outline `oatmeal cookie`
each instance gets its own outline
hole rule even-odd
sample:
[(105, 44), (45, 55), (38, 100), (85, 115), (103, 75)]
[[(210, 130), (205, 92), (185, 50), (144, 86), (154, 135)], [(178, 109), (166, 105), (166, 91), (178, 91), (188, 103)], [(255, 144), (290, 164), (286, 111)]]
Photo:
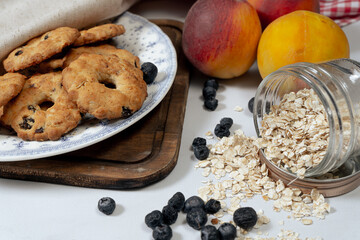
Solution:
[(5, 70), (9, 72), (13, 72), (24, 69), (31, 66), (35, 65), (41, 62), (62, 51), (62, 49), (71, 44), (81, 35), (78, 30), (74, 28), (66, 27), (61, 27), (43, 34), (39, 37), (33, 39), (29, 41), (23, 46), (16, 49), (12, 51), (9, 55), (3, 62)]
[(26, 77), (18, 73), (6, 73), (5, 75), (1, 76), (0, 77), (0, 88), (1, 92), (0, 97), (0, 108), (5, 105), (13, 98), (17, 95), (19, 94), (23, 87), (24, 86)]
[(103, 55), (115, 55), (121, 59), (125, 60), (134, 65), (135, 67), (140, 68), (140, 61), (138, 57), (134, 55), (130, 52), (124, 49), (119, 49), (114, 46), (108, 44), (105, 44), (101, 45), (92, 47), (88, 47), (84, 46), (84, 47), (75, 48), (71, 49), (67, 55), (66, 54), (65, 59), (63, 63), (63, 68), (67, 67), (70, 63), (77, 59), (81, 54), (86, 53), (93, 53)]
[(140, 61), (138, 57), (134, 55), (130, 52), (124, 49), (119, 49), (112, 45), (107, 44), (103, 44), (98, 46), (86, 46), (75, 48), (71, 48), (67, 54), (61, 59), (52, 59), (48, 61), (45, 61), (39, 64), (39, 71), (44, 73), (52, 71), (56, 69), (62, 69), (68, 66), (72, 62), (78, 58), (81, 54), (86, 53), (91, 53), (103, 55), (115, 55), (120, 58), (126, 60), (135, 66), (135, 67), (140, 68)]
[[(85, 113), (89, 113), (99, 119), (112, 119), (122, 117), (128, 117), (134, 112), (140, 109), (147, 96), (147, 86), (143, 79), (142, 71), (127, 61), (111, 55), (111, 56), (84, 53), (63, 70), (63, 84), (71, 99), (76, 102), (81, 112)], [(108, 88), (105, 84), (114, 86), (114, 88)]]
[(37, 67), (36, 70), (38, 73), (47, 73), (63, 69), (63, 65), (65, 60), (65, 56), (64, 58), (55, 59), (49, 59), (40, 63)]
[(62, 76), (61, 72), (55, 72), (51, 73), (35, 75), (26, 81), (23, 89), (16, 99), (4, 107), (4, 111), (3, 120), (7, 122), (11, 122), (11, 127), (17, 132), (17, 136), (25, 140), (34, 140), (38, 141), (51, 140), (57, 140), (63, 135), (77, 126), (81, 119), (80, 113), (75, 103), (70, 100), (67, 93), (61, 84)]
[(89, 29), (80, 31), (80, 37), (78, 37), (74, 43), (74, 46), (81, 46), (83, 45), (92, 43), (106, 40), (120, 35), (124, 33), (125, 29), (123, 25), (109, 24), (103, 24), (105, 25), (101, 25), (93, 27)]

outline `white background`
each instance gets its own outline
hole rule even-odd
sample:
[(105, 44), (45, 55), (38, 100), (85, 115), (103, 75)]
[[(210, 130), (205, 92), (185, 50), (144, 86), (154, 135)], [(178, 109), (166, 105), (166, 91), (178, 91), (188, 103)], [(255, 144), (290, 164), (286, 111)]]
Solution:
[[(206, 180), (201, 174), (201, 170), (195, 170), (194, 166), (197, 162), (190, 148), (193, 139), (198, 136), (203, 136), (208, 130), (212, 131), (221, 118), (226, 116), (234, 119), (233, 131), (239, 128), (243, 129), (246, 135), (255, 136), (251, 113), (247, 109), (248, 100), (255, 94), (256, 88), (260, 81), (260, 77), (255, 64), (249, 72), (237, 79), (227, 80), (222, 80), (217, 94), (219, 102), (218, 108), (213, 113), (204, 109), (201, 95), (202, 85), (206, 78), (195, 71), (191, 80), (184, 124), (181, 146), (177, 165), (168, 177), (161, 181), (145, 188), (128, 191), (93, 189), (5, 179), (0, 179), (0, 240), (38, 240), (42, 239), (51, 240), (63, 240), (72, 239), (81, 240), (104, 239), (108, 240), (123, 239), (152, 239), (151, 230), (145, 226), (144, 219), (145, 215), (155, 209), (161, 210), (171, 196), (179, 190), (187, 197), (197, 194), (197, 189), (202, 185), (201, 181)], [(271, 222), (257, 230), (270, 233), (267, 237), (276, 237), (282, 229), (296, 231), (301, 239), (318, 236), (324, 239), (360, 239), (360, 209), (359, 205), (360, 195), (360, 188), (349, 193), (338, 197), (327, 199), (331, 206), (331, 213), (323, 220), (313, 219), (314, 223), (309, 226), (305, 226), (300, 222), (286, 217), (291, 214), (283, 211), (279, 213), (272, 211), (273, 201), (265, 202), (260, 196), (241, 204), (241, 206), (251, 206), (256, 210), (262, 209)], [(170, 18), (183, 21), (189, 8), (193, 1), (144, 1), (134, 6), (130, 11), (148, 18)], [(178, 220), (172, 227), (175, 240), (186, 239), (200, 239), (200, 233), (189, 227), (185, 222), (185, 216), (180, 214)], [(360, 61), (360, 22), (344, 28), (350, 43), (352, 59)], [(117, 208), (111, 216), (107, 216), (97, 211), (97, 203), (100, 198), (106, 196), (111, 196), (117, 203)], [(244, 108), (243, 112), (236, 112), (232, 109), (238, 105)], [(257, 229), (247, 236), (256, 237)], [(284, 219), (284, 226), (278, 223)]]

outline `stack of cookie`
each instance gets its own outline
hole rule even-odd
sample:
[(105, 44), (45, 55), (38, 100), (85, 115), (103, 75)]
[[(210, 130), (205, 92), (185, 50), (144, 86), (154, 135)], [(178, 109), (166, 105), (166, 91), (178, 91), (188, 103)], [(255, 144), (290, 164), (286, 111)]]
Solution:
[(0, 97), (0, 123), (5, 126), (14, 129), (19, 137), (25, 140), (34, 140), (39, 141), (56, 140), (77, 126), (81, 119), (81, 113), (88, 113), (99, 119), (111, 119), (127, 117), (136, 111), (140, 109), (147, 96), (147, 86), (144, 80), (139, 58), (126, 50), (117, 48), (107, 44), (94, 44), (122, 34), (126, 31), (122, 25), (107, 24), (80, 31), (69, 27), (61, 27), (46, 33), (29, 41), (25, 45), (13, 50), (3, 62), (4, 68), (8, 73), (0, 77), (0, 88), (2, 93)]

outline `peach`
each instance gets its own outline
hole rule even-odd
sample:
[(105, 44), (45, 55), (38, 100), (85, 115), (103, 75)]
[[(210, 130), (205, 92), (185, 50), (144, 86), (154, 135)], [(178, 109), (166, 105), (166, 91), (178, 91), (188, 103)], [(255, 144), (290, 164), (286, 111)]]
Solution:
[(247, 71), (255, 61), (257, 45), (261, 35), (261, 24), (255, 9), (247, 1), (241, 0), (199, 0), (190, 9), (186, 17), (183, 30), (182, 45), (184, 53), (190, 62), (200, 71), (209, 76), (226, 79), (236, 77), (241, 75)]
[(319, 0), (275, 0), (277, 1), (271, 0), (248, 0), (249, 3), (255, 7), (259, 16), (263, 30), (273, 21), (279, 17), (294, 11), (299, 10), (306, 10), (315, 12), (319, 13), (320, 10), (319, 5)]
[(334, 21), (327, 17), (320, 14), (308, 11), (300, 10), (288, 14), (281, 17), (272, 22), (264, 31), (259, 42), (257, 56), (257, 61), (259, 72), (263, 78), (272, 72), (283, 66), (299, 62), (303, 62), (318, 63), (340, 58), (348, 58), (350, 53), (348, 40), (345, 34), (342, 30)]

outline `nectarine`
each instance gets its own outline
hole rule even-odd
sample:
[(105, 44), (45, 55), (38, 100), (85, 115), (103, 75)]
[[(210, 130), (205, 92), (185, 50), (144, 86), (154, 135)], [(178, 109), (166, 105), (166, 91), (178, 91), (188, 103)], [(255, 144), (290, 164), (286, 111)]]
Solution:
[(257, 46), (262, 32), (260, 21), (255, 9), (247, 1), (241, 0), (199, 0), (190, 9), (186, 17), (183, 30), (182, 44), (185, 55), (195, 67), (206, 75), (219, 78), (230, 78), (239, 76), (246, 72), (251, 66), (255, 60)]
[(279, 17), (294, 11), (299, 10), (306, 10), (315, 12), (319, 13), (320, 9), (319, 4), (319, 0), (275, 0), (277, 1), (271, 0), (248, 0), (249, 3), (255, 7), (259, 16), (263, 29), (265, 29), (267, 25)]
[(272, 72), (283, 66), (299, 62), (305, 62), (318, 63), (340, 58), (349, 58), (349, 44), (346, 35), (338, 25), (331, 19), (323, 15), (308, 11), (298, 10), (281, 17), (272, 22), (264, 31), (259, 42), (257, 56), (257, 61), (259, 72), (263, 78)]

